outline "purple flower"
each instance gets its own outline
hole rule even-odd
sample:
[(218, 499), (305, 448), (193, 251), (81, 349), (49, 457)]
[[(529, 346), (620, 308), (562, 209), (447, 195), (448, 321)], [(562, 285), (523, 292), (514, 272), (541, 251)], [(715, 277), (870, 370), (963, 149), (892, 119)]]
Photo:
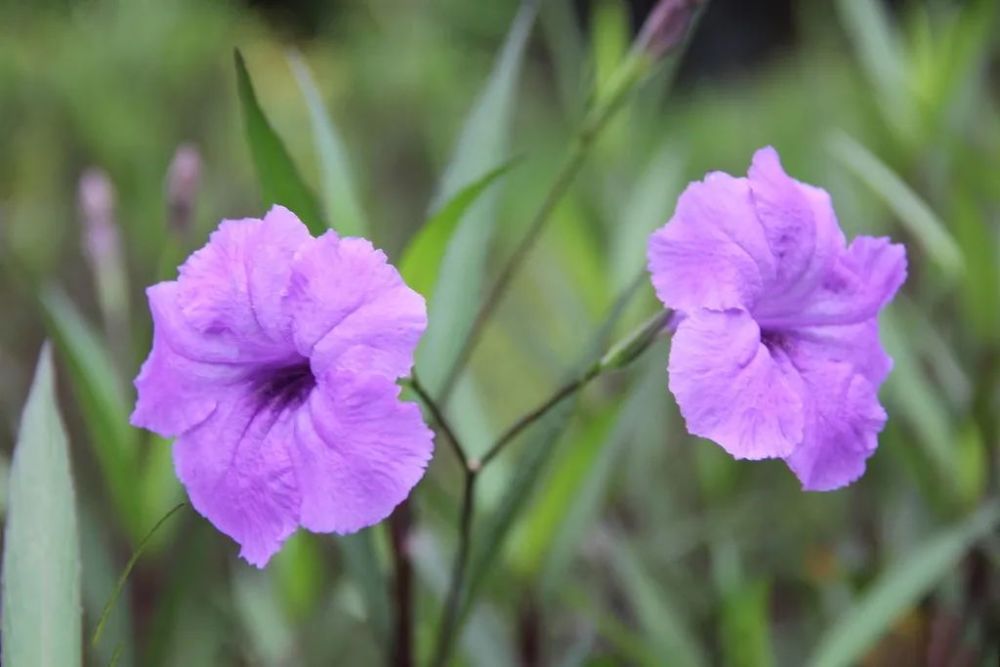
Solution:
[(178, 280), (156, 284), (147, 290), (154, 323), (153, 347), (135, 382), (139, 395), (131, 423), (175, 439), (174, 464), (195, 508), (218, 528), (241, 544), (241, 557), (262, 567), (299, 525), (311, 531), (349, 533), (383, 520), (421, 478), (432, 451), (432, 436), (415, 404), (399, 402), (396, 380), (410, 372), (415, 346), (427, 323), (423, 298), (407, 287), (383, 253), (361, 238), (341, 238), (331, 231), (314, 239), (293, 213), (277, 205), (262, 219), (224, 220), (207, 243), (180, 267)]
[(893, 363), (879, 344), (877, 314), (906, 279), (905, 248), (884, 238), (859, 237), (847, 246), (826, 191), (791, 179), (783, 170), (776, 151), (768, 146), (755, 154), (746, 179), (714, 171), (684, 190), (671, 221), (651, 236), (647, 255), (655, 292), (664, 305), (677, 311), (679, 320), (669, 359), (669, 384), (691, 433), (715, 441), (737, 459), (783, 458), (807, 490), (831, 490), (853, 482), (864, 472), (866, 459), (874, 452), (886, 415), (876, 396)]

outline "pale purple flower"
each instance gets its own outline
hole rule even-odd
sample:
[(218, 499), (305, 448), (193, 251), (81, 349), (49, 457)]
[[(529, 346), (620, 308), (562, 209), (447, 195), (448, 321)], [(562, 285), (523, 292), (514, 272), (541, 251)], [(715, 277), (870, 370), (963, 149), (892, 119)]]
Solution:
[(175, 439), (174, 466), (196, 509), (241, 546), (241, 555), (252, 564), (262, 567), (298, 525), (315, 532), (351, 533), (384, 519), (421, 478), (432, 452), (432, 437), (416, 404), (399, 401), (397, 379), (410, 373), (415, 345), (427, 325), (424, 298), (407, 287), (383, 253), (361, 238), (339, 238), (332, 230), (314, 239), (293, 213), (277, 205), (262, 219), (224, 220), (207, 243), (180, 267), (178, 280), (156, 284), (147, 290), (154, 323), (153, 347), (135, 382), (139, 395), (131, 423)]
[(831, 490), (853, 482), (864, 472), (866, 459), (873, 453), (887, 416), (876, 396), (893, 363), (879, 343), (877, 314), (906, 280), (905, 249), (885, 238), (857, 237), (847, 246), (826, 191), (787, 177), (773, 148), (767, 147), (756, 152), (746, 179), (715, 171), (683, 191), (672, 219), (652, 235), (647, 253), (655, 291), (664, 305), (677, 311), (678, 321), (669, 361), (669, 384), (691, 433), (715, 441), (737, 459), (783, 458), (807, 490)]

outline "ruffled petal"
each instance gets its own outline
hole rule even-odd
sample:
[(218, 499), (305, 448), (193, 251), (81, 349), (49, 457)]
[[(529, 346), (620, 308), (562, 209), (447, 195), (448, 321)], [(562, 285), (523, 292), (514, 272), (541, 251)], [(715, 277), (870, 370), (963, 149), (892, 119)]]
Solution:
[(396, 269), (387, 263), (384, 253), (376, 249), (366, 240), (358, 238), (340, 238), (327, 233), (297, 255), (284, 307), (292, 314), (294, 339), (300, 354), (310, 358), (316, 375), (324, 375), (332, 369), (382, 375), (394, 379), (408, 374), (412, 366), (414, 350), (427, 323), (424, 299), (405, 284)]
[(204, 361), (230, 362), (279, 360), (293, 350), (289, 341), (290, 317), (280, 306), (291, 272), (292, 259), (298, 250), (313, 241), (303, 224), (287, 209), (276, 205), (263, 219), (225, 220), (211, 236), (208, 244), (196, 252), (181, 266), (177, 282), (179, 290), (177, 301), (181, 318), (190, 332), (185, 337), (184, 355)]
[(891, 243), (889, 239), (863, 236), (856, 238), (828, 271), (821, 284), (798, 309), (779, 314), (755, 314), (762, 327), (777, 329), (792, 329), (823, 325), (848, 325), (870, 320), (893, 297), (907, 277), (905, 247)]
[(829, 491), (850, 484), (864, 473), (867, 458), (873, 454), (877, 446), (877, 437), (888, 417), (878, 401), (876, 386), (861, 372), (849, 363), (834, 360), (804, 346), (791, 355), (802, 376), (807, 388), (806, 421), (803, 442), (785, 461), (800, 480), (805, 491)]
[(776, 151), (769, 146), (755, 152), (748, 175), (753, 204), (775, 262), (774, 276), (753, 311), (756, 318), (763, 313), (781, 312), (801, 306), (801, 300), (817, 288), (836, 258), (844, 250), (844, 239), (840, 231), (828, 196), (824, 191), (801, 183), (789, 177), (783, 169)]
[(424, 423), (417, 405), (398, 401), (398, 387), (384, 377), (373, 376), (360, 380), (346, 375), (331, 375), (321, 381), (307, 403), (297, 414), (293, 454), (302, 496), (300, 521), (305, 528), (318, 532), (350, 533), (378, 522), (387, 517), (396, 505), (403, 501), (423, 475), (433, 449), (433, 435)]
[(247, 372), (248, 367), (237, 364), (205, 363), (186, 356), (177, 350), (200, 349), (200, 340), (191, 340), (192, 332), (180, 316), (177, 304), (177, 283), (164, 282), (147, 289), (154, 327), (152, 349), (135, 381), (137, 401), (130, 420), (133, 425), (149, 429), (165, 437), (174, 437), (199, 424), (212, 413), (218, 404), (220, 397), (227, 396), (234, 386)]
[(254, 566), (263, 567), (297, 526), (300, 498), (295, 472), (288, 449), (293, 437), (296, 409), (277, 409), (261, 401), (250, 392), (220, 402), (214, 413), (200, 425), (184, 434), (175, 441), (173, 453), (177, 475), (186, 488), (194, 508), (222, 532), (228, 535), (241, 545), (241, 556)]
[(691, 433), (715, 441), (735, 458), (758, 459), (788, 456), (801, 441), (803, 434), (803, 409), (800, 378), (782, 353), (773, 353), (761, 340), (760, 329), (745, 310), (714, 311), (701, 309), (692, 312), (680, 323), (673, 339), (669, 363), (669, 384)]
[(748, 181), (719, 172), (712, 172), (703, 181), (690, 184), (681, 195), (673, 218), (651, 236), (648, 249), (648, 266), (657, 295), (668, 308), (686, 310), (700, 307), (718, 309), (752, 307), (773, 277), (775, 269), (774, 260), (752, 202)]

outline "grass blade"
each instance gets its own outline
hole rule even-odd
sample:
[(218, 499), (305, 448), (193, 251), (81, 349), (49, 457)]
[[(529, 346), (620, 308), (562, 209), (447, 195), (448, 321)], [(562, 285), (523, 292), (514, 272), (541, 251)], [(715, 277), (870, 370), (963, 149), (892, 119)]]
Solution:
[(328, 222), (340, 234), (346, 236), (369, 236), (370, 230), (357, 193), (348, 153), (340, 134), (323, 103), (321, 96), (307, 63), (297, 51), (290, 51), (287, 57), (309, 110), (315, 145), (321, 170), (321, 196)]
[(915, 548), (903, 561), (893, 566), (871, 586), (851, 609), (828, 630), (808, 664), (818, 667), (837, 667), (857, 664), (866, 651), (886, 632), (897, 619), (932, 589), (937, 582), (955, 567), (966, 552), (980, 539), (994, 529), (1000, 519), (1000, 502), (994, 501), (982, 507), (964, 521), (943, 530)]
[(238, 95), (243, 113), (246, 136), (257, 173), (264, 205), (268, 208), (276, 203), (285, 206), (298, 216), (314, 235), (319, 235), (327, 229), (316, 197), (303, 180), (282, 141), (270, 124), (260, 106), (242, 55), (237, 49), (234, 54)]
[(954, 277), (963, 270), (963, 257), (956, 241), (930, 207), (896, 174), (865, 147), (844, 133), (836, 133), (829, 138), (828, 145), (832, 154), (878, 195), (897, 217), (902, 225), (912, 234), (927, 255), (949, 276)]
[[(434, 395), (438, 392), (461, 347), (459, 343), (468, 333), (480, 301), (496, 216), (496, 191), (480, 198), (466, 214), (451, 237), (442, 261), (432, 301), (429, 326), (417, 355), (417, 364), (422, 380)], [(487, 83), (466, 120), (455, 151), (445, 172), (432, 208), (438, 210), (467, 184), (470, 174), (483, 174), (507, 158), (507, 141), (518, 81), (525, 50), (537, 11), (537, 2), (530, 0), (523, 3), (508, 33), (505, 43)]]
[(514, 161), (508, 161), (465, 186), (449, 200), (426, 222), (407, 247), (400, 263), (400, 271), (409, 286), (429, 298), (443, 258), (452, 235), (466, 213), (498, 178), (507, 172), (513, 165)]
[(11, 468), (2, 578), (3, 626), (2, 663), (11, 667), (70, 667), (81, 664), (81, 616), (80, 561), (75, 503), (66, 432), (57, 406), (51, 350), (47, 342), (42, 348), (31, 389), (22, 416), (20, 430)]
[(111, 497), (130, 534), (137, 540), (142, 508), (138, 496), (139, 490), (135, 485), (137, 461), (136, 432), (128, 425), (129, 407), (109, 353), (97, 334), (63, 292), (51, 287), (40, 294), (40, 302), (48, 331), (67, 366), (74, 395), (79, 404), (88, 434)]

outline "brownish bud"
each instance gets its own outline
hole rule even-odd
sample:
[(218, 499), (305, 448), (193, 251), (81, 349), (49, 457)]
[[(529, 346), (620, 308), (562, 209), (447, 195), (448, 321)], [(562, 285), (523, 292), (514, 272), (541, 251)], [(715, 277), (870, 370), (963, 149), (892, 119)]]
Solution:
[(683, 43), (694, 17), (704, 0), (660, 0), (650, 13), (636, 38), (635, 49), (646, 54), (654, 60), (660, 59)]
[(201, 168), (201, 157), (196, 147), (191, 144), (182, 144), (177, 149), (168, 171), (166, 187), (167, 191), (168, 225), (175, 232), (183, 234), (191, 227), (200, 180)]

